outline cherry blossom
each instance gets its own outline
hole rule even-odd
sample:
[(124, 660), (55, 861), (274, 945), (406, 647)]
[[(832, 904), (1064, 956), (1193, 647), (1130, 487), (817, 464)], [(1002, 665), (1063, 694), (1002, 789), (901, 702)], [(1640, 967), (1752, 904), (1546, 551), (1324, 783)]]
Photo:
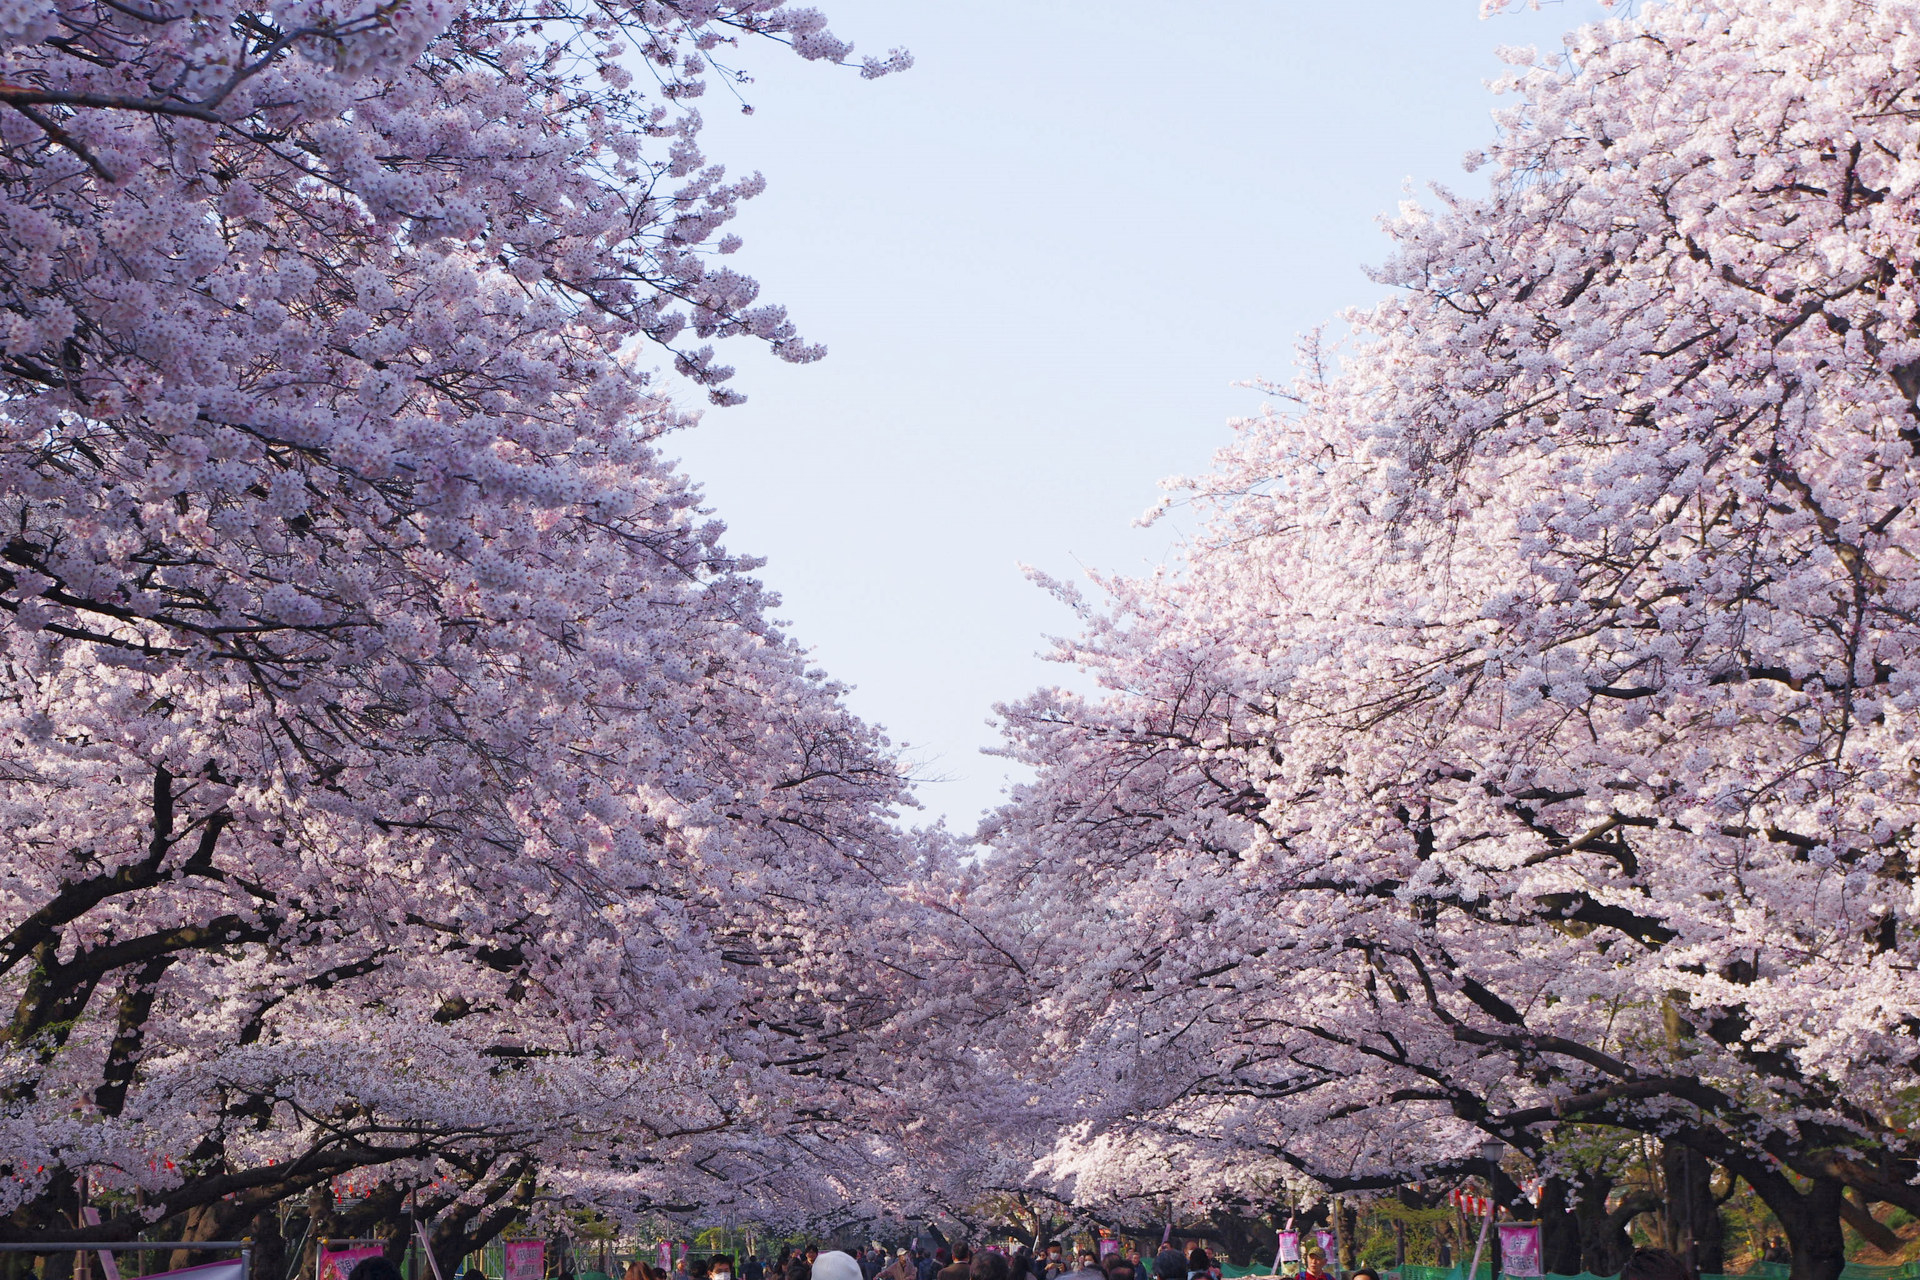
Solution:
[[(118, 1236), (164, 1218), (204, 1237), (275, 1233), (277, 1204), (351, 1180), (391, 1222), (404, 1199), (450, 1260), (544, 1200), (640, 1213), (711, 1196), (712, 1169), (730, 1161), (743, 1185), (821, 1174), (807, 1142), (892, 1125), (860, 1043), (892, 1044), (924, 983), (913, 869), (945, 846), (903, 838), (895, 819), (909, 797), (888, 743), (768, 620), (772, 603), (656, 442), (688, 421), (652, 381), (657, 352), (727, 403), (718, 339), (752, 338), (792, 361), (820, 355), (721, 255), (739, 247), (722, 229), (761, 184), (706, 161), (691, 101), (746, 41), (778, 42), (815, 61), (852, 58), (817, 13), (764, 0), (573, 7), (333, 0), (181, 6), (57, 1), (7, 10), (0, 82), (0, 305), (7, 403), (0, 417), (0, 764), (10, 857), (0, 898), (0, 972), (12, 1012), (0, 1072), (8, 1160), (0, 1196), (15, 1235), (73, 1239), (78, 1196), (94, 1196)], [(863, 64), (870, 76), (905, 66), (898, 53)]]
[[(1055, 914), (1018, 940), (1064, 1066), (1029, 1071), (1115, 1152), (1210, 1148), (1276, 1158), (1335, 1188), (1362, 1189), (1469, 1170), (1488, 1135), (1551, 1170), (1564, 1124), (1608, 1125), (1685, 1146), (1750, 1183), (1786, 1226), (1803, 1280), (1838, 1274), (1842, 1189), (1911, 1209), (1919, 1163), (1908, 1133), (1917, 1018), (1914, 763), (1916, 474), (1915, 127), (1910, 68), (1920, 13), (1908, 3), (1705, 1), (1665, 5), (1581, 31), (1551, 60), (1517, 50), (1487, 197), (1407, 206), (1393, 224), (1388, 301), (1355, 316), (1345, 353), (1307, 346), (1302, 375), (1189, 492), (1211, 519), (1177, 569), (1148, 580), (1107, 580), (1084, 625), (1060, 654), (1099, 677), (1102, 697), (1047, 691), (1006, 710), (1010, 751), (1040, 775), (988, 828), (997, 870), (978, 910), (1006, 918)], [(1081, 1132), (1056, 1169), (1110, 1174)]]

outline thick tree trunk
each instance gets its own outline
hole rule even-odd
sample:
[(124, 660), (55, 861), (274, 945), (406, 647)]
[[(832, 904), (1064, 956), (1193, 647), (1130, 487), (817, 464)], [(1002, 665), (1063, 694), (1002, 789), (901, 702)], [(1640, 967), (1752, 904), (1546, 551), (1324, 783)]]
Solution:
[(1783, 1173), (1757, 1170), (1739, 1170), (1783, 1226), (1791, 1249), (1790, 1280), (1837, 1280), (1844, 1263), (1845, 1234), (1841, 1216), (1844, 1184), (1829, 1178), (1814, 1177), (1806, 1181), (1804, 1189), (1795, 1186)]
[(251, 1274), (259, 1280), (280, 1280), (287, 1275), (287, 1257), (288, 1243), (282, 1234), (277, 1206), (269, 1205), (253, 1217), (247, 1231), (253, 1243), (251, 1258)]
[(1716, 1274), (1725, 1272), (1725, 1227), (1712, 1192), (1712, 1165), (1705, 1157), (1677, 1143), (1667, 1143), (1661, 1148), (1661, 1167), (1668, 1191), (1667, 1214), (1674, 1238), (1671, 1247), (1676, 1254), (1693, 1264), (1699, 1273)]
[(1794, 1220), (1783, 1220), (1792, 1252), (1790, 1280), (1836, 1280), (1845, 1264), (1845, 1238), (1840, 1206), (1844, 1188), (1839, 1182), (1827, 1179), (1814, 1179), (1804, 1195), (1805, 1210)]
[(1538, 1211), (1541, 1228), (1542, 1260), (1543, 1269), (1549, 1274), (1570, 1276), (1579, 1274), (1582, 1269), (1581, 1234), (1580, 1220), (1572, 1211), (1570, 1187), (1565, 1180), (1556, 1177), (1547, 1179), (1543, 1186)]
[(485, 1199), (482, 1203), (466, 1202), (448, 1208), (439, 1215), (430, 1232), (434, 1256), (444, 1277), (452, 1277), (462, 1256), (484, 1247), (525, 1214), (533, 1196), (533, 1182), (525, 1163), (510, 1166), (484, 1188)]
[(1575, 1211), (1580, 1223), (1582, 1263), (1584, 1270), (1600, 1275), (1610, 1275), (1618, 1271), (1634, 1247), (1627, 1228), (1635, 1216), (1660, 1208), (1660, 1197), (1644, 1190), (1629, 1191), (1610, 1209), (1607, 1204), (1614, 1186), (1610, 1177), (1593, 1171), (1583, 1181), (1575, 1199)]

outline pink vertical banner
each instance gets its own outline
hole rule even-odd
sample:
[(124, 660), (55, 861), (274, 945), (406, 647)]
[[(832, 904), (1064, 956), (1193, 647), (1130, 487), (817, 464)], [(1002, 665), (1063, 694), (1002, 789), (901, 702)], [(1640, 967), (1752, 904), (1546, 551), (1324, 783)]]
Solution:
[(670, 1271), (672, 1267), (671, 1245), (666, 1241), (662, 1240), (658, 1245), (658, 1265), (662, 1271)]
[(1102, 1239), (1098, 1243), (1099, 1255), (1103, 1258), (1119, 1252), (1120, 1246), (1118, 1240)]
[(1541, 1228), (1537, 1223), (1504, 1223), (1498, 1225), (1501, 1270), (1504, 1275), (1515, 1277), (1539, 1277), (1543, 1275), (1542, 1265)]
[(1296, 1263), (1301, 1262), (1300, 1235), (1298, 1231), (1289, 1230), (1278, 1233), (1278, 1259), (1284, 1263)]
[(1322, 1229), (1315, 1232), (1317, 1242), (1321, 1250), (1331, 1259), (1336, 1241), (1336, 1235), (1334, 1231)]
[(517, 1241), (504, 1244), (504, 1280), (542, 1280), (545, 1268), (544, 1241)]

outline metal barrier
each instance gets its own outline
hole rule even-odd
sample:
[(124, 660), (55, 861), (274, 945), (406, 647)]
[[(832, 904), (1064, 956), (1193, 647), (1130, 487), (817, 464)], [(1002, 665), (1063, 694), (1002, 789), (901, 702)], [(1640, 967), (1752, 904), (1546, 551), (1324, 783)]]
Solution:
[(169, 1251), (183, 1249), (197, 1251), (239, 1251), (240, 1280), (251, 1280), (251, 1241), (76, 1241), (49, 1243), (0, 1242), (0, 1252), (23, 1253), (42, 1255), (58, 1253)]

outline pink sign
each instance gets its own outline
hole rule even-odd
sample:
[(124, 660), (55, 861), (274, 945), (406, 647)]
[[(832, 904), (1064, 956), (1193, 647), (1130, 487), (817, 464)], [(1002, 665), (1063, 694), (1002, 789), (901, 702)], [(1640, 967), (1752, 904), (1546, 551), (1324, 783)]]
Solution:
[(671, 1248), (670, 1244), (663, 1240), (658, 1244), (658, 1266), (664, 1271), (671, 1270), (672, 1265)]
[(1297, 1263), (1301, 1260), (1300, 1249), (1300, 1232), (1288, 1230), (1278, 1234), (1278, 1256), (1280, 1261)]
[(1540, 1226), (1536, 1224), (1507, 1224), (1498, 1224), (1501, 1265), (1500, 1269), (1504, 1275), (1515, 1277), (1542, 1277)]
[(1337, 1235), (1332, 1231), (1323, 1229), (1315, 1232), (1318, 1245), (1323, 1252), (1331, 1256), (1334, 1250)]
[(506, 1243), (504, 1247), (504, 1280), (542, 1280), (545, 1268), (544, 1241), (519, 1241)]
[(347, 1280), (355, 1265), (364, 1259), (384, 1256), (385, 1246), (373, 1245), (331, 1252), (323, 1247), (318, 1251), (318, 1280)]
[(1120, 1247), (1119, 1241), (1110, 1239), (1101, 1239), (1099, 1243), (1099, 1255), (1103, 1258), (1118, 1252)]

